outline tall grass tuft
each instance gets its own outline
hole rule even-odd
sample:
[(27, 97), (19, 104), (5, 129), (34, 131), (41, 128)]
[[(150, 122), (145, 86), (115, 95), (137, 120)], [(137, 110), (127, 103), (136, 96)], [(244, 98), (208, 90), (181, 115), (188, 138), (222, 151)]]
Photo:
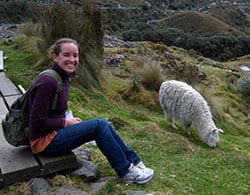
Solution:
[(224, 105), (222, 101), (219, 97), (214, 95), (212, 89), (207, 89), (207, 85), (206, 87), (200, 85), (197, 87), (195, 87), (207, 102), (210, 108), (213, 118), (216, 122), (223, 122), (225, 118), (224, 119), (223, 105)]
[(158, 91), (163, 80), (159, 63), (155, 60), (154, 60), (149, 57), (145, 57), (141, 59), (141, 63), (143, 63), (141, 68), (138, 72), (139, 76), (141, 80), (141, 84), (143, 85), (145, 89), (158, 92)]
[(160, 65), (155, 62), (150, 62), (152, 63), (147, 64), (149, 63), (145, 64), (145, 65), (141, 73), (142, 80), (142, 84), (144, 85), (146, 89), (159, 92), (158, 91), (159, 89), (161, 84), (163, 81), (161, 74), (161, 71), (159, 66)]
[[(101, 23), (101, 17), (100, 10), (93, 6), (88, 3), (84, 3), (82, 7), (77, 8), (73, 5), (69, 3), (61, 4), (57, 2), (50, 7), (48, 7), (40, 14), (41, 22), (37, 24), (39, 25), (39, 31), (37, 35), (40, 41), (37, 42), (38, 48), (41, 55), (40, 56), (35, 65), (37, 67), (45, 67), (49, 65), (50, 60), (47, 53), (48, 49), (56, 40), (60, 38), (67, 37), (75, 39), (79, 43), (80, 53), (80, 63), (78, 69), (78, 80), (81, 85), (86, 88), (92, 88), (101, 89), (101, 84), (100, 82), (102, 78), (101, 71), (102, 67), (103, 45), (103, 31)], [(25, 30), (33, 37), (34, 32)]]
[(80, 57), (81, 62), (78, 69), (80, 83), (86, 88), (90, 88), (93, 87), (97, 89), (102, 89), (100, 81), (104, 78), (101, 73), (103, 62), (103, 31), (101, 21), (101, 15), (100, 10), (94, 7), (89, 4), (85, 3), (81, 10), (78, 14), (78, 23), (79, 27), (77, 29), (78, 43), (79, 41), (81, 52), (80, 53)]

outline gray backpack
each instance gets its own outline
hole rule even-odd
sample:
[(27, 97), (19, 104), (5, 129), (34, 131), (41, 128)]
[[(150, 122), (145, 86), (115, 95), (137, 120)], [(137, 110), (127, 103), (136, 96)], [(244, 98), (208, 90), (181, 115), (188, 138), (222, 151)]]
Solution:
[[(10, 107), (8, 112), (5, 117), (6, 118), (2, 120), (2, 127), (4, 136), (8, 143), (14, 146), (29, 145), (28, 135), (29, 133), (29, 97), (30, 87), (26, 92), (19, 97), (17, 99)], [(61, 92), (63, 87), (61, 78), (59, 74), (55, 71), (51, 69), (46, 69), (37, 76), (44, 74), (49, 76), (53, 78), (57, 81), (57, 89), (56, 94), (54, 98), (53, 103), (51, 110), (55, 110), (56, 108), (58, 93), (60, 93)]]

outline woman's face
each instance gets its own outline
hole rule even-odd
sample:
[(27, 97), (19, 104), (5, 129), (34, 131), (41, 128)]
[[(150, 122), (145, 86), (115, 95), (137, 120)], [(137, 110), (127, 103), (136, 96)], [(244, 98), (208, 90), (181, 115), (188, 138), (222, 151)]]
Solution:
[(61, 48), (59, 53), (58, 55), (54, 54), (53, 57), (54, 62), (58, 64), (61, 68), (69, 74), (74, 72), (79, 63), (79, 51), (78, 46), (73, 43), (63, 43), (62, 45), (61, 43)]

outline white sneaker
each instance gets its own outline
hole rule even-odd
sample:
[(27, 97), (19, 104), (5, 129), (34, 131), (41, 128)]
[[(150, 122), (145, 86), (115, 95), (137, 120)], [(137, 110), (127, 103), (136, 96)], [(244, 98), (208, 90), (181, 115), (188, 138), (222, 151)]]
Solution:
[(129, 169), (129, 172), (122, 178), (120, 179), (123, 181), (129, 183), (134, 183), (143, 184), (147, 182), (152, 179), (153, 175), (151, 172), (147, 172), (142, 169), (138, 168), (138, 167), (133, 165), (132, 163)]
[(142, 161), (141, 161), (136, 165), (134, 165), (140, 169), (142, 169), (142, 170), (151, 174), (154, 174), (154, 170), (146, 167)]

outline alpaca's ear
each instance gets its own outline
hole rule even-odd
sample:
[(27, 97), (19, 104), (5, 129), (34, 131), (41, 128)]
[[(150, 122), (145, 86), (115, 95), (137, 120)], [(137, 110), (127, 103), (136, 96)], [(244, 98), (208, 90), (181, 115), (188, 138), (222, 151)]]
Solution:
[(218, 133), (216, 132), (220, 133), (224, 133), (224, 131), (220, 129), (214, 129), (213, 128), (212, 133)]

